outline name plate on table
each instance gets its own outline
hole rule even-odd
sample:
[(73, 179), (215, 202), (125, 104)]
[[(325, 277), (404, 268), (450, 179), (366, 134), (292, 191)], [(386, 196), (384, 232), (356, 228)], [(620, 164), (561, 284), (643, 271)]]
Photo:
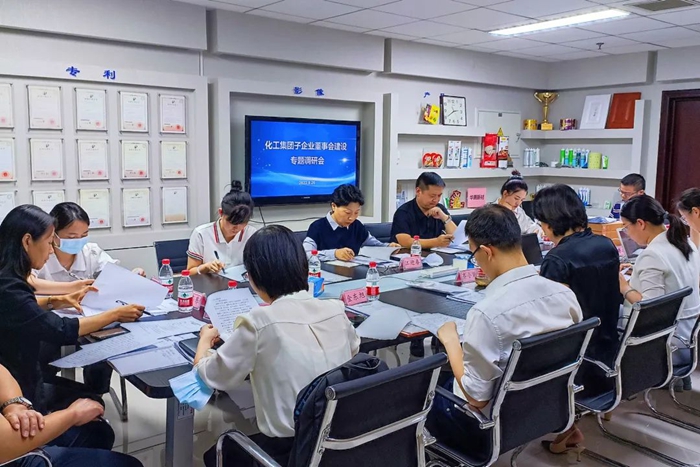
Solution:
[(422, 258), (417, 256), (406, 257), (401, 259), (400, 266), (401, 271), (407, 271), (421, 269), (423, 268)]
[(351, 306), (360, 304), (368, 302), (367, 294), (365, 288), (361, 288), (359, 289), (349, 290), (342, 293), (340, 299), (344, 302), (346, 306)]
[(472, 269), (467, 269), (459, 271), (456, 276), (456, 283), (461, 284), (470, 283), (475, 282), (476, 278), (479, 273), (479, 268), (470, 268)]
[(204, 308), (206, 304), (206, 295), (200, 292), (194, 291), (193, 298), (193, 305), (194, 309)]

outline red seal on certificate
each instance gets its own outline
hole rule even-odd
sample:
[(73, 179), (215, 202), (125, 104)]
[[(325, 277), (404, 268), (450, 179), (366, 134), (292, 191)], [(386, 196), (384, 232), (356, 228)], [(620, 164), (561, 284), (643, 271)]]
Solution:
[(103, 171), (102, 170), (98, 170), (97, 173), (100, 177), (101, 176), (103, 175)]
[(146, 219), (143, 217), (141, 217), (140, 220), (140, 222), (145, 222)]
[(176, 126), (176, 130), (181, 130), (182, 128), (182, 126), (178, 124)]
[(137, 128), (141, 128), (143, 127), (143, 123), (139, 122), (138, 124), (137, 122)]
[(57, 177), (58, 173), (57, 171), (53, 171), (52, 170), (51, 175), (55, 177), (56, 175)]
[(142, 170), (141, 170), (138, 172), (139, 176), (144, 176), (145, 174), (146, 173)]
[(105, 220), (103, 219), (99, 219), (98, 222), (98, 224), (103, 225), (105, 224)]
[(6, 123), (7, 120), (6, 117), (0, 117), (0, 123)]
[(96, 121), (95, 125), (96, 127), (100, 127), (101, 126), (101, 122), (100, 121)]
[(10, 176), (9, 172), (5, 171), (6, 172), (2, 172), (2, 178), (9, 178)]
[(182, 175), (182, 170), (178, 170), (177, 173), (178, 175)]
[(53, 126), (56, 123), (54, 119), (50, 119), (49, 122), (49, 124)]

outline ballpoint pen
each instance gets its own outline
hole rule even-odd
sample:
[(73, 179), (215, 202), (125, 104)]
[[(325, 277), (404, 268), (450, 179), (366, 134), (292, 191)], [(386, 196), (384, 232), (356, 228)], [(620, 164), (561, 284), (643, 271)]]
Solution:
[[(217, 261), (221, 261), (220, 260), (219, 256), (218, 251), (215, 250), (214, 252), (215, 258), (216, 256)], [(225, 268), (226, 267), (222, 267), (222, 270), (224, 274), (226, 273)]]

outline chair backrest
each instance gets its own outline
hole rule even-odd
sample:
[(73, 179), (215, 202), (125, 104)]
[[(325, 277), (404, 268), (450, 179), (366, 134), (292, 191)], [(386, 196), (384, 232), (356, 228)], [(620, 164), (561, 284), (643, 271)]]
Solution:
[(459, 215), (456, 215), (452, 216), (453, 223), (454, 222), (457, 226), (463, 220), (468, 220), (470, 215), (471, 214), (463, 214)]
[(179, 273), (187, 267), (187, 249), (189, 245), (189, 239), (179, 239), (177, 240), (171, 240), (154, 242), (154, 246), (157, 260), (157, 268), (160, 268), (163, 259), (170, 259), (172, 268), (174, 273)]
[(523, 201), (521, 205), (521, 207), (528, 217), (529, 217), (534, 220), (534, 205), (533, 201)]
[(574, 390), (574, 377), (582, 361), (593, 331), (600, 323), (599, 318), (591, 318), (568, 328), (514, 341), (512, 352), (494, 398), (491, 413), (493, 424), (491, 455), (490, 465), (501, 454), (550, 433), (561, 431), (574, 422), (575, 413)]
[(388, 222), (384, 223), (371, 223), (365, 224), (365, 226), (369, 232), (371, 234), (380, 241), (386, 243), (391, 243), (391, 235), (392, 223)]
[(676, 328), (677, 321), (684, 298), (692, 293), (692, 289), (688, 287), (653, 299), (640, 301), (634, 305), (623, 335), (618, 352), (614, 361), (614, 369), (617, 373), (616, 384), (617, 397), (625, 399), (648, 389), (663, 386), (671, 378), (673, 369), (672, 362), (671, 341)]
[(373, 375), (328, 387), (326, 391), (328, 402), (324, 416), (323, 425), (310, 466), (343, 467), (394, 465), (409, 467), (425, 465), (423, 435), (423, 427), (431, 406), (440, 369), (447, 361), (446, 355), (441, 353), (412, 363)]
[(305, 239), (307, 235), (307, 231), (296, 231), (298, 232), (293, 232), (293, 234), (300, 244), (303, 244), (303, 242)]

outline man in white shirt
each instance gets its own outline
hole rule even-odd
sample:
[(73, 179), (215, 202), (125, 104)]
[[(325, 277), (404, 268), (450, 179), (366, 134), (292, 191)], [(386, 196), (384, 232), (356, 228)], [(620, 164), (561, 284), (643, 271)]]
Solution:
[[(438, 330), (438, 337), (445, 347), (454, 376), (445, 386), (477, 408), (482, 409), (488, 406), (512, 351), (512, 345), (515, 340), (566, 328), (582, 320), (582, 311), (573, 292), (565, 286), (539, 276), (533, 265), (528, 264), (521, 250), (521, 231), (516, 217), (512, 211), (499, 205), (487, 205), (472, 213), (466, 228), (473, 257), (491, 281), (485, 292), (485, 298), (467, 312), (462, 344), (454, 322), (447, 323)], [(471, 433), (465, 415), (458, 413), (443, 398), (437, 398), (428, 421), (429, 430), (442, 442), (461, 450), (468, 450), (470, 445), (481, 442), (478, 433)]]

